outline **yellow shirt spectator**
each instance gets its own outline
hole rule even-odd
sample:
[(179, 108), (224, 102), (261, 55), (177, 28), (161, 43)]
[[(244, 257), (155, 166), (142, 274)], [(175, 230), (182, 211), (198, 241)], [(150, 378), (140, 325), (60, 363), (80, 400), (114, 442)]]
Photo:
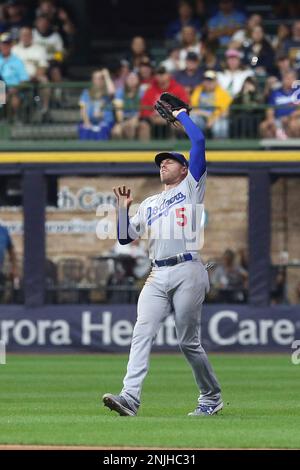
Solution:
[[(208, 113), (206, 114), (216, 119), (226, 113), (232, 101), (231, 96), (222, 88), (216, 82), (215, 78), (204, 77), (204, 83), (196, 87), (191, 97), (191, 105), (195, 110), (201, 108)], [(205, 76), (210, 73), (206, 72)], [(211, 72), (213, 74), (215, 72)]]

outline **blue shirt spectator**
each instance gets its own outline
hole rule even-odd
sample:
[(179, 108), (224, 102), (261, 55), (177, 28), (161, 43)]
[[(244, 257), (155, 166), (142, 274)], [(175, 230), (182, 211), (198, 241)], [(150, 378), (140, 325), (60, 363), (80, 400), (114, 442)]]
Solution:
[(199, 34), (201, 31), (201, 24), (198, 18), (193, 18), (193, 10), (189, 2), (185, 0), (179, 1), (178, 10), (178, 19), (173, 21), (167, 26), (165, 34), (167, 39), (180, 39), (180, 35), (181, 31), (184, 26), (190, 26), (194, 27)]
[(244, 25), (246, 21), (246, 17), (244, 13), (235, 9), (234, 10), (233, 1), (229, 0), (221, 0), (219, 3), (219, 11), (208, 21), (209, 38), (214, 39), (218, 38), (221, 46), (226, 46), (230, 41), (233, 34)]
[(92, 83), (90, 89), (83, 90), (79, 101), (81, 117), (81, 122), (79, 125), (79, 138), (83, 140), (107, 140), (110, 136), (111, 130), (114, 123), (114, 115), (112, 106), (112, 99), (115, 93), (115, 88), (107, 69), (96, 70), (92, 75)]
[(173, 74), (176, 81), (186, 88), (187, 93), (191, 94), (196, 86), (202, 82), (203, 76), (203, 71), (200, 67), (200, 63), (198, 55), (193, 52), (188, 52), (186, 59), (186, 66), (185, 70), (178, 71)]
[(166, 30), (166, 38), (169, 39), (179, 39), (179, 36), (181, 31), (184, 26), (190, 26), (194, 27), (197, 32), (200, 33), (201, 29), (201, 25), (199, 20), (195, 18), (191, 18), (191, 19), (184, 23), (181, 22), (180, 19), (175, 20), (169, 24)]
[(283, 87), (274, 91), (270, 95), (268, 103), (274, 106), (280, 106), (274, 109), (276, 119), (280, 119), (283, 117), (291, 115), (295, 111), (296, 107), (296, 100), (300, 98), (300, 87), (295, 88), (285, 89)]
[(11, 54), (9, 57), (5, 58), (0, 54), (0, 75), (2, 79), (6, 84), (8, 86), (18, 86), (21, 82), (28, 81), (29, 77), (26, 71), (24, 64), (21, 59), (16, 56)]
[(105, 121), (106, 123), (110, 123), (114, 121), (113, 114), (111, 100), (108, 96), (103, 96), (99, 98), (95, 98), (91, 96), (89, 90), (85, 89), (82, 93), (80, 97), (80, 105), (84, 105), (89, 119), (92, 124), (96, 124), (100, 121)]
[(8, 87), (12, 87), (17, 86), (22, 82), (30, 80), (24, 64), (23, 61), (16, 56), (11, 54), (12, 42), (12, 36), (8, 33), (3, 33), (0, 37), (0, 75), (1, 79), (5, 82)]

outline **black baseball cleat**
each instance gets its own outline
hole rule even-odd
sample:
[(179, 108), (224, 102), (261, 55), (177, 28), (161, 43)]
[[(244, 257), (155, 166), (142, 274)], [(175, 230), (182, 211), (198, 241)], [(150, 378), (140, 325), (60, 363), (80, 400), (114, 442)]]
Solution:
[(116, 411), (121, 416), (136, 416), (136, 412), (127, 402), (122, 396), (110, 394), (111, 393), (105, 393), (102, 398), (104, 405), (108, 407), (111, 411)]

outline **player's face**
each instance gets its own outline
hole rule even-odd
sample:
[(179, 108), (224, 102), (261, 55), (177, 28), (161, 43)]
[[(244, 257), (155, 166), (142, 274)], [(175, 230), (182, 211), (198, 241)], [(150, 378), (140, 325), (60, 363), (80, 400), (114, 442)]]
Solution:
[(160, 176), (161, 182), (168, 185), (169, 184), (173, 184), (177, 182), (179, 183), (182, 179), (184, 179), (187, 173), (187, 168), (175, 160), (173, 159), (167, 159), (163, 160), (160, 166)]

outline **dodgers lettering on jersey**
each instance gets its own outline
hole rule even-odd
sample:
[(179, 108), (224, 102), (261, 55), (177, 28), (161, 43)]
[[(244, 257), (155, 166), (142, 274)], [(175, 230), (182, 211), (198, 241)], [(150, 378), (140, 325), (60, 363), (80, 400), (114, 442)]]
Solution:
[(170, 210), (174, 205), (179, 204), (186, 200), (186, 196), (180, 192), (179, 192), (174, 196), (173, 196), (168, 199), (164, 199), (162, 203), (159, 205), (153, 206), (155, 207), (149, 206), (147, 208), (147, 225), (150, 225), (156, 220), (163, 215), (164, 216), (168, 216), (170, 211)]
[(203, 239), (203, 204), (206, 180), (206, 171), (197, 182), (189, 171), (186, 177), (177, 187), (152, 196), (143, 201), (134, 217), (130, 218), (130, 235), (134, 238), (141, 237), (148, 240), (149, 255), (151, 259), (160, 259), (173, 256), (179, 253), (191, 252), (197, 253), (201, 247)]

